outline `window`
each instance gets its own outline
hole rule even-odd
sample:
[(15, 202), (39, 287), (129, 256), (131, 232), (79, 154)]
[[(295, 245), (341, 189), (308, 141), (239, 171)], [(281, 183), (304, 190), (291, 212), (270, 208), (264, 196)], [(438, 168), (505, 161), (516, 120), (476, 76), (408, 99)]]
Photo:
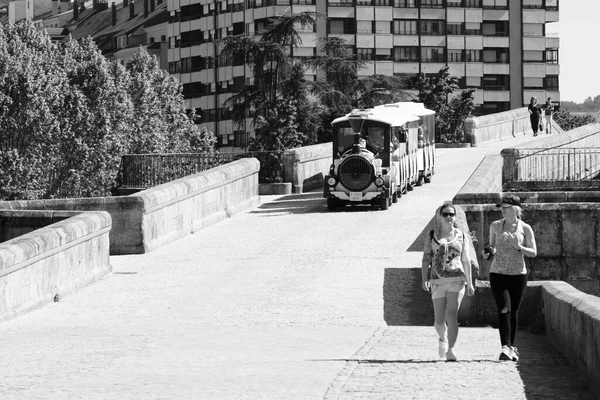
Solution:
[(421, 47), (421, 62), (445, 62), (444, 51), (444, 47)]
[(375, 21), (356, 21), (356, 33), (369, 33), (369, 34), (373, 33), (373, 22)]
[(394, 0), (394, 7), (401, 8), (412, 8), (416, 7), (415, 2), (415, 0)]
[(236, 147), (240, 147), (245, 148), (247, 145), (248, 133), (244, 131), (235, 131), (234, 134), (234, 146)]
[(466, 23), (465, 24), (465, 34), (468, 35), (481, 35), (481, 23), (477, 22), (468, 22)]
[(483, 0), (483, 8), (494, 9), (508, 9), (508, 0)]
[(462, 7), (462, 0), (447, 0), (447, 6), (450, 7)]
[(332, 19), (328, 20), (328, 29), (329, 33), (334, 34), (355, 34), (357, 27), (356, 20), (348, 18), (349, 19)]
[(480, 8), (481, 6), (481, 0), (464, 0), (464, 6), (467, 8)]
[(507, 64), (509, 61), (509, 54), (507, 48), (502, 48), (498, 49), (487, 49), (483, 50), (483, 62), (488, 63), (496, 63)]
[(393, 33), (397, 35), (418, 35), (417, 28), (417, 20), (393, 20)]
[(508, 36), (509, 32), (509, 28), (508, 21), (501, 21), (489, 22), (490, 21), (482, 23), (482, 36)]
[(544, 88), (549, 91), (559, 91), (559, 77), (556, 75), (552, 76), (546, 76), (544, 84)]
[(357, 50), (357, 59), (360, 60), (369, 61), (373, 60), (373, 49), (359, 48)]
[(464, 61), (463, 56), (463, 51), (461, 50), (448, 49), (448, 62), (460, 62)]
[(481, 81), (481, 77), (480, 77), (469, 76), (465, 77), (465, 86), (469, 88), (479, 88), (482, 86)]
[(420, 25), (419, 33), (422, 35), (443, 35), (445, 31), (445, 21), (441, 21), (421, 20)]
[(463, 27), (463, 23), (447, 23), (446, 28), (447, 34), (450, 35), (463, 35), (464, 33)]
[(546, 63), (549, 64), (558, 64), (558, 49), (546, 49), (545, 53), (546, 59)]
[(500, 90), (504, 91), (509, 90), (510, 80), (509, 75), (485, 75), (483, 78), (483, 90)]
[(419, 58), (418, 54), (419, 48), (417, 47), (395, 47), (393, 55), (394, 61), (399, 62), (418, 62)]
[(526, 62), (544, 62), (544, 52), (542, 51), (528, 50), (524, 50), (523, 53), (523, 61)]
[(524, 77), (523, 82), (524, 88), (531, 89), (542, 89), (544, 86), (543, 78), (528, 77)]
[(432, 8), (442, 8), (443, 6), (443, 0), (421, 0), (421, 7)]

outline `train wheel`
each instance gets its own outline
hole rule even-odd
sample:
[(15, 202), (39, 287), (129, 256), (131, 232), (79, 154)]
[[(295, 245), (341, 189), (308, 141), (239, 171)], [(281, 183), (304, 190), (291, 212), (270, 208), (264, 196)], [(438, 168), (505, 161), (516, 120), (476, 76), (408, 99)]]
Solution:
[(392, 196), (392, 203), (397, 203), (398, 201), (398, 193), (395, 191)]
[(422, 186), (423, 184), (424, 177), (421, 175), (420, 175), (417, 180), (416, 185), (417, 186)]
[(380, 206), (381, 210), (387, 210), (389, 207), (388, 198), (381, 198), (380, 201)]
[(412, 182), (411, 184), (408, 184), (407, 187), (407, 191), (413, 191), (414, 189)]
[(432, 176), (431, 175), (429, 176), (424, 177), (424, 182), (426, 183), (430, 183), (432, 179)]
[(330, 197), (328, 198), (327, 199), (327, 208), (332, 211), (336, 209), (337, 203), (336, 198)]

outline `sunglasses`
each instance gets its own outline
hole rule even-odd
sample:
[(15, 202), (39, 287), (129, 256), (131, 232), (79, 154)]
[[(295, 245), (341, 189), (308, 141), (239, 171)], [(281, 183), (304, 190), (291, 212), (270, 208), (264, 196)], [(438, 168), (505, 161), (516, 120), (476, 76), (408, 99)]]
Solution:
[(443, 212), (440, 214), (444, 217), (454, 217), (455, 215), (455, 213)]

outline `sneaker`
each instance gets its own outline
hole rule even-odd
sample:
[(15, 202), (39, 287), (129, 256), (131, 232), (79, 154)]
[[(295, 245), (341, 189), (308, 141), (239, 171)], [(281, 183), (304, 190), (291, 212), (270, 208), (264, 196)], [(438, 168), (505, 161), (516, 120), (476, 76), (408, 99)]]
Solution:
[(446, 359), (447, 361), (456, 362), (457, 360), (456, 354), (454, 352), (453, 348), (449, 348), (446, 353)]
[(536, 137), (537, 135), (537, 133), (534, 133), (533, 136)]
[(512, 349), (508, 346), (504, 345), (503, 347), (502, 345), (502, 350), (500, 354), (499, 359), (501, 361), (508, 361), (512, 360)]
[(516, 347), (512, 346), (511, 349), (511, 355), (512, 361), (513, 361), (517, 362), (519, 359), (519, 355), (518, 351)]
[(443, 341), (440, 339), (439, 338), (438, 345), (438, 352), (439, 358), (444, 358), (446, 355), (447, 349), (447, 341)]

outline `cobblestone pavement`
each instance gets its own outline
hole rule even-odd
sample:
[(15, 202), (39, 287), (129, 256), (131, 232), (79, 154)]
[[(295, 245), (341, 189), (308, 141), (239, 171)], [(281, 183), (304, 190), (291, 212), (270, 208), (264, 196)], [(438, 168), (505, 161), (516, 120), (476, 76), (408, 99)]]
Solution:
[(457, 192), (484, 156), (529, 138), (520, 138), (487, 146), (468, 149), (439, 149), (434, 181), (416, 189), (384, 212), (365, 207), (349, 207), (330, 213), (319, 193), (263, 198), (261, 205), (144, 255), (110, 257), (115, 272), (104, 279), (43, 308), (1, 323), (0, 399), (245, 399), (398, 398), (483, 398), (589, 398), (584, 385), (542, 337), (522, 333), (523, 362), (503, 364), (495, 362), (499, 348), (496, 330), (489, 328), (462, 328), (457, 349), (462, 359), (458, 364), (435, 361), (436, 344), (430, 299), (418, 288), (421, 245), (436, 208)]

